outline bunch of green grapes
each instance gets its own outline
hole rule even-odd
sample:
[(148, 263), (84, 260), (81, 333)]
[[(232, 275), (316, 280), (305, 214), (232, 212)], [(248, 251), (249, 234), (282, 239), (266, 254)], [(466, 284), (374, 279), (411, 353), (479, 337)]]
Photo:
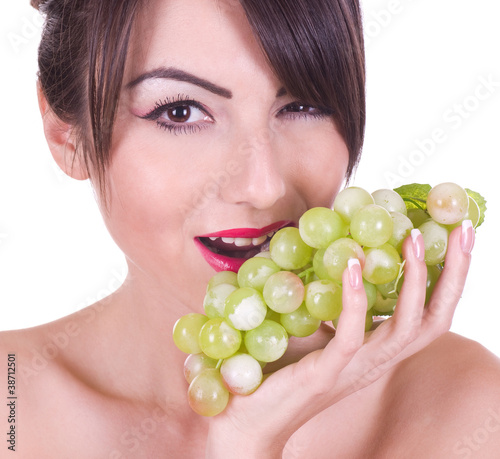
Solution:
[(404, 277), (401, 249), (404, 239), (417, 227), (422, 234), (425, 245), (425, 260), (428, 270), (427, 301), (442, 270), (447, 249), (449, 231), (469, 219), (475, 229), (484, 219), (485, 201), (479, 194), (462, 188), (454, 183), (443, 183), (434, 187), (418, 184), (406, 185), (395, 190), (383, 189), (370, 193), (359, 187), (348, 187), (337, 195), (332, 209), (320, 207), (310, 209), (301, 216), (298, 226), (282, 228), (271, 239), (268, 250), (246, 261), (237, 272), (223, 271), (213, 276), (208, 285), (203, 305), (205, 314), (191, 313), (180, 318), (174, 326), (173, 339), (178, 348), (189, 355), (185, 361), (184, 374), (189, 385), (188, 398), (191, 409), (204, 416), (213, 416), (223, 411), (229, 400), (230, 394), (247, 395), (257, 390), (263, 379), (263, 369), (266, 363), (276, 361), (285, 354), (290, 336), (305, 337), (313, 334), (325, 320), (336, 326), (342, 310), (342, 275), (350, 259), (357, 258), (362, 268), (363, 282), (367, 298), (366, 332), (372, 327), (374, 316), (392, 316)]

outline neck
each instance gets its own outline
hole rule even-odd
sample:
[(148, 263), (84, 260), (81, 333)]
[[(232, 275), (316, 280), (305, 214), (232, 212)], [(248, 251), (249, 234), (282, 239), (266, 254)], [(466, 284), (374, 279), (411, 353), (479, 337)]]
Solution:
[[(98, 319), (91, 326), (92, 330), (88, 335), (89, 344), (85, 347), (86, 357), (82, 360), (99, 369), (96, 376), (99, 386), (110, 390), (109, 381), (113, 381), (112, 390), (114, 396), (156, 404), (162, 407), (176, 405), (181, 409), (185, 408), (187, 385), (183, 375), (183, 363), (187, 356), (176, 348), (172, 339), (172, 330), (177, 318), (194, 310), (182, 303), (173, 295), (167, 295), (160, 284), (140, 273), (131, 271), (123, 284), (114, 294), (100, 302), (103, 310)], [(202, 311), (200, 299), (198, 313)]]

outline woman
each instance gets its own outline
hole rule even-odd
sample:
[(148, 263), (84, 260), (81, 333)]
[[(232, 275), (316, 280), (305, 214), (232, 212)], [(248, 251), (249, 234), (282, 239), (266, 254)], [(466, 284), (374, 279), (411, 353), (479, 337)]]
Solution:
[[(15, 389), (20, 397), (17, 452), (23, 457), (141, 457), (278, 458), (454, 457), (461, 454), (461, 442), (500, 407), (497, 382), (500, 371), (498, 361), (478, 345), (447, 332), (469, 268), (474, 233), (466, 227), (452, 232), (446, 267), (428, 308), (423, 310), (426, 273), (421, 235), (404, 241), (405, 283), (394, 317), (381, 325), (369, 336), (364, 335), (366, 296), (360, 285), (359, 263), (344, 273), (344, 309), (336, 333), (326, 327), (307, 340), (291, 343), (285, 367), (271, 375), (252, 396), (234, 397), (225, 412), (209, 420), (192, 413), (185, 400), (186, 384), (180, 371), (185, 356), (174, 347), (170, 337), (173, 324), (183, 313), (199, 311), (207, 280), (220, 268), (235, 268), (263, 244), (268, 233), (295, 222), (307, 208), (330, 204), (357, 162), (364, 132), (364, 63), (359, 5), (353, 1), (278, 2), (203, 0), (167, 0), (115, 2), (51, 0), (40, 5), (48, 20), (40, 51), (39, 99), (47, 140), (56, 161), (65, 172), (76, 179), (91, 177), (108, 230), (127, 257), (129, 272), (123, 287), (104, 301), (58, 321), (33, 329), (3, 333), (0, 344), (5, 358), (15, 349), (17, 362), (31, 361)], [(499, 445), (498, 431), (492, 428), (491, 436), (476, 454), (492, 458)], [(48, 336), (60, 346), (53, 359), (36, 360), (36, 350), (45, 348)]]

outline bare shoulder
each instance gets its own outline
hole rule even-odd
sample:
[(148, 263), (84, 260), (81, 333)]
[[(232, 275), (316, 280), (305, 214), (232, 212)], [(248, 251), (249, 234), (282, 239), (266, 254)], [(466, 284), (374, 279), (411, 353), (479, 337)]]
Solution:
[[(54, 322), (27, 329), (8, 331), (0, 333), (0, 361), (4, 362), (4, 376), (9, 370), (9, 376), (1, 378), (0, 389), (3, 394), (9, 393), (8, 405), (1, 409), (1, 420), (7, 419), (11, 415), (9, 423), (11, 445), (20, 457), (79, 457), (81, 453), (88, 457), (102, 457), (103, 447), (105, 452), (110, 430), (109, 424), (100, 413), (110, 408), (109, 399), (93, 390), (81, 375), (75, 374), (68, 363), (74, 354), (73, 350), (82, 345), (80, 339), (86, 333), (84, 315), (72, 315)], [(86, 439), (93, 438), (89, 444)], [(111, 443), (108, 451), (112, 451)]]
[[(109, 331), (101, 321), (105, 314), (99, 304), (92, 307), (61, 319), (35, 328), (0, 333), (0, 363), (0, 368), (5, 368), (3, 375), (7, 375), (7, 365), (12, 360), (14, 364), (12, 379), (13, 402), (12, 406), (13, 424), (13, 447), (20, 458), (44, 457), (81, 459), (106, 458), (110, 459), (170, 457), (184, 447), (187, 452), (176, 457), (198, 457), (200, 445), (192, 440), (200, 432), (192, 427), (194, 414), (189, 408), (182, 425), (174, 420), (179, 418), (177, 408), (180, 404), (185, 410), (185, 403), (174, 399), (170, 405), (158, 400), (145, 400), (128, 397), (115, 388), (129, 384), (125, 374), (116, 369), (121, 368), (114, 356), (110, 361), (107, 351), (109, 344), (106, 340)], [(9, 417), (11, 408), (3, 403), (0, 409), (0, 423)], [(7, 377), (0, 377), (0, 394), (7, 394)], [(188, 431), (192, 442), (186, 442), (183, 437)], [(105, 381), (104, 385), (98, 382), (99, 377)]]
[(56, 373), (62, 370), (63, 363), (71, 353), (71, 349), (78, 346), (79, 338), (89, 332), (86, 320), (86, 313), (79, 311), (79, 312), (49, 323), (30, 328), (0, 332), (0, 354), (5, 355), (15, 355), (18, 382), (23, 385), (30, 386), (39, 384), (43, 382), (47, 373)]
[[(452, 333), (447, 333), (420, 352), (402, 362), (387, 384), (384, 397), (384, 404), (387, 408), (385, 416), (390, 432), (379, 446), (383, 452), (401, 453), (403, 457), (434, 457), (438, 458), (459, 457), (490, 458), (496, 455), (500, 447), (500, 359), (476, 342)], [(407, 454), (414, 447), (414, 456)]]

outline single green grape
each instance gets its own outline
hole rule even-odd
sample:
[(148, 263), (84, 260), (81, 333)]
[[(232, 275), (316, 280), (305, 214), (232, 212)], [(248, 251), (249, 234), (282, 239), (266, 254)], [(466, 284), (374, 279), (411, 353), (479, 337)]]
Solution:
[(229, 399), (229, 393), (224, 384), (219, 370), (215, 369), (206, 369), (193, 379), (188, 390), (188, 398), (189, 404), (193, 410), (198, 414), (209, 417), (214, 416), (222, 412), (227, 406)]
[(397, 212), (401, 213), (406, 216), (407, 214), (407, 210), (405, 202), (399, 194), (393, 190), (389, 189), (379, 189), (372, 193), (372, 197), (374, 198), (375, 204), (384, 207), (387, 211), (392, 212)]
[(270, 276), (265, 285), (263, 293), (264, 299), (269, 308), (279, 313), (285, 313), (294, 311), (303, 303), (305, 287), (301, 279), (294, 273), (287, 271), (280, 271)]
[(431, 219), (426, 221), (418, 228), (422, 234), (425, 248), (425, 263), (428, 265), (436, 265), (441, 263), (444, 261), (447, 250), (448, 242), (448, 232), (446, 228), (435, 221)]
[(387, 243), (375, 248), (370, 248), (364, 249), (366, 259), (363, 271), (363, 277), (368, 281), (374, 284), (385, 284), (395, 279), (399, 273), (400, 267), (401, 259), (396, 249)]
[(305, 304), (307, 309), (311, 316), (322, 321), (329, 321), (334, 319), (339, 316), (342, 310), (342, 287), (338, 284), (329, 280), (319, 280), (307, 284), (305, 288)]
[(230, 325), (232, 325), (235, 329), (243, 331), (250, 330), (260, 325), (265, 318), (267, 312), (267, 308), (262, 295), (258, 290), (248, 287), (242, 287), (233, 292), (226, 298), (225, 305), (224, 315)]
[(220, 368), (220, 372), (225, 386), (232, 394), (241, 395), (248, 395), (254, 392), (262, 382), (263, 376), (261, 364), (253, 357), (247, 353), (238, 353), (226, 359), (225, 359)]
[(245, 261), (239, 269), (237, 275), (238, 283), (240, 287), (250, 287), (258, 290), (262, 292), (267, 279), (273, 274), (281, 270), (278, 265), (270, 259), (263, 257), (254, 257)]
[(173, 339), (176, 346), (182, 351), (188, 354), (196, 354), (202, 352), (198, 342), (198, 338), (201, 329), (209, 319), (205, 315), (196, 313), (189, 313), (178, 319), (174, 325), (173, 330)]
[(375, 203), (374, 199), (370, 193), (362, 188), (353, 186), (344, 189), (338, 193), (334, 201), (333, 209), (343, 218), (345, 222), (349, 223), (352, 217), (358, 210), (367, 205)]
[(272, 260), (281, 268), (287, 270), (293, 270), (302, 268), (311, 261), (313, 249), (304, 242), (301, 238), (298, 228), (291, 227), (287, 227), (279, 230), (271, 239), (269, 248)]
[(290, 313), (281, 314), (280, 319), (281, 324), (290, 335), (298, 337), (304, 337), (312, 335), (318, 329), (321, 324), (321, 320), (313, 317), (311, 315), (307, 309), (304, 302), (298, 309)]
[(323, 259), (323, 263), (330, 279), (340, 282), (342, 281), (342, 276), (344, 271), (347, 267), (349, 259), (354, 258), (359, 259), (362, 267), (365, 261), (365, 255), (363, 249), (357, 242), (350, 238), (340, 238), (332, 243), (325, 251)]
[(401, 213), (397, 212), (391, 212), (390, 214), (393, 221), (393, 231), (391, 237), (388, 242), (391, 245), (396, 248), (396, 249), (400, 254), (402, 250), (402, 245), (404, 241), (411, 233), (411, 231), (414, 227), (412, 221), (405, 215)]
[(209, 281), (207, 285), (207, 291), (220, 284), (230, 284), (238, 287), (237, 273), (230, 271), (220, 271), (215, 274)]
[(427, 211), (435, 222), (442, 224), (450, 225), (458, 222), (462, 220), (466, 214), (468, 209), (469, 201), (466, 190), (454, 183), (446, 182), (437, 185), (431, 189), (427, 196)]
[(240, 331), (235, 329), (231, 326), (222, 318), (215, 318), (207, 321), (200, 330), (199, 337), (199, 344), (202, 352), (214, 359), (221, 359), (228, 358), (239, 350), (242, 339)]
[(393, 221), (389, 212), (384, 208), (375, 204), (370, 204), (357, 211), (352, 217), (350, 225), (350, 231), (352, 238), (365, 247), (377, 247), (387, 242), (391, 238), (393, 231)]
[(284, 327), (278, 323), (270, 320), (265, 320), (262, 324), (256, 328), (245, 333), (245, 345), (249, 354), (259, 361), (264, 362), (271, 362), (279, 359), (286, 351), (288, 344), (288, 336)]
[(316, 207), (308, 210), (303, 214), (299, 220), (299, 232), (302, 239), (308, 246), (318, 249), (325, 248), (334, 241), (340, 238), (348, 235), (348, 227), (339, 214), (333, 210), (323, 207)]

